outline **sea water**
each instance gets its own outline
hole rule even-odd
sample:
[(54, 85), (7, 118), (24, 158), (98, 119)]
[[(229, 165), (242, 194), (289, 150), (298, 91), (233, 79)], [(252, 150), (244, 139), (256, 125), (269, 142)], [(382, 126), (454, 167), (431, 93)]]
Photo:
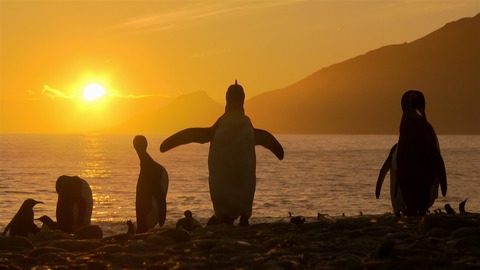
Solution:
[[(388, 155), (390, 149), (398, 140), (398, 135), (288, 135), (276, 134), (277, 138), (285, 149), (285, 159), (280, 161), (267, 149), (257, 146), (257, 183), (251, 223), (268, 222), (288, 219), (289, 212), (314, 220), (319, 212), (335, 218), (342, 215), (381, 214), (392, 211), (389, 192), (389, 174), (385, 178), (380, 199), (375, 199), (375, 188), (379, 171)], [(101, 226), (105, 235), (126, 232), (125, 221), (130, 220), (135, 221), (135, 193), (139, 170), (139, 160), (132, 144), (134, 135), (20, 135), (0, 135), (0, 229), (1, 233), (26, 198), (31, 198), (44, 202), (34, 207), (35, 217), (47, 215), (55, 219), (57, 196), (55, 189), (56, 179), (62, 175), (77, 175), (87, 181), (92, 188), (94, 203), (92, 223)], [(205, 223), (213, 214), (208, 185), (208, 156), (209, 144), (190, 144), (181, 146), (160, 154), (159, 147), (165, 136), (159, 135), (148, 135), (148, 151), (153, 158), (167, 169), (170, 180), (167, 202), (167, 215), (166, 226), (174, 226), (177, 220), (182, 218), (185, 210), (191, 210), (196, 218)], [(442, 208), (448, 202), (458, 211), (458, 204), (467, 198), (466, 210), (472, 212), (480, 212), (480, 136), (446, 135), (438, 137), (447, 172), (448, 182), (448, 192), (446, 197), (440, 196), (430, 210)]]

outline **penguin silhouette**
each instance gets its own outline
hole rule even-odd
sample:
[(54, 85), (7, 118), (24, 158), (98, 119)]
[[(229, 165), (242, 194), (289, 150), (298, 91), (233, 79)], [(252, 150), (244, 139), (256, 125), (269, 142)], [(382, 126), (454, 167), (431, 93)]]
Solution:
[(87, 182), (77, 176), (69, 176), (63, 175), (58, 178), (56, 182), (56, 190), (58, 194), (58, 198), (56, 210), (56, 216), (58, 227), (61, 230), (67, 233), (73, 233), (80, 229), (81, 229), (90, 225), (93, 206), (93, 200), (91, 188)]
[(177, 146), (193, 142), (200, 143), (210, 142), (208, 161), (210, 195), (214, 210), (214, 214), (208, 222), (206, 226), (219, 223), (232, 224), (240, 216), (239, 226), (247, 226), (252, 213), (252, 208), (256, 184), (256, 160), (255, 145), (262, 145), (274, 153), (279, 160), (283, 159), (284, 153), (283, 148), (274, 136), (267, 131), (254, 128), (249, 118), (245, 115), (244, 106), (245, 93), (242, 87), (236, 80), (234, 85), (229, 86), (226, 95), (226, 103), (225, 112), (216, 122), (213, 126), (204, 128), (189, 128), (176, 133), (164, 140), (160, 147), (160, 152), (165, 152)]
[(181, 229), (180, 228), (190, 232), (196, 229), (197, 228), (202, 228), (202, 226), (200, 222), (194, 218), (192, 213), (190, 210), (186, 210), (184, 213), (185, 218), (180, 219), (176, 224), (176, 228), (179, 229)]
[(36, 204), (43, 203), (43, 202), (32, 199), (26, 199), (22, 204), (20, 208), (11, 221), (4, 229), (3, 236), (5, 236), (8, 231), (10, 236), (21, 236), (28, 237), (29, 233), (35, 234), (40, 231), (34, 222), (34, 215), (33, 208)]
[(414, 90), (410, 90), (403, 94), (401, 103), (403, 112), (400, 127), (400, 133), (396, 156), (397, 180), (405, 207), (406, 215), (411, 216), (421, 216), (425, 215), (427, 210), (438, 196), (438, 186), (441, 186), (442, 195), (445, 196), (447, 191), (447, 180), (444, 162), (440, 152), (438, 140), (434, 130), (427, 120), (425, 109), (425, 99), (422, 92)]
[(465, 207), (466, 201), (467, 203), (468, 198), (467, 198), (459, 204), (459, 209), (460, 213), (466, 213)]
[(132, 221), (130, 220), (129, 219), (126, 223), (128, 228), (127, 233), (129, 235), (133, 235), (135, 234), (137, 229), (136, 228)]
[(133, 144), (140, 160), (140, 171), (136, 189), (136, 207), (137, 229), (137, 233), (143, 233), (154, 228), (157, 223), (160, 227), (164, 225), (166, 218), (167, 205), (166, 198), (168, 190), (169, 180), (168, 174), (165, 168), (156, 162), (147, 152), (147, 148), (148, 144), (145, 136), (138, 135), (134, 137)]
[(455, 215), (456, 213), (454, 209), (452, 208), (450, 204), (445, 204), (444, 207), (446, 211), (447, 214), (451, 215)]
[(42, 226), (40, 230), (43, 231), (58, 230), (58, 226), (57, 222), (53, 221), (49, 216), (45, 215), (44, 215), (39, 218), (35, 219), (42, 222)]

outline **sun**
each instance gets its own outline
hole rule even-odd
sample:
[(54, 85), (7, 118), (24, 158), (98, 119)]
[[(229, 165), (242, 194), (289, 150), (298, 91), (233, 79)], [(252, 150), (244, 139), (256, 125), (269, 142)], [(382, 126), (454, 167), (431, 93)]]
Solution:
[(96, 83), (93, 83), (86, 86), (83, 91), (83, 98), (88, 101), (90, 101), (98, 99), (102, 97), (105, 93), (105, 88), (100, 85)]

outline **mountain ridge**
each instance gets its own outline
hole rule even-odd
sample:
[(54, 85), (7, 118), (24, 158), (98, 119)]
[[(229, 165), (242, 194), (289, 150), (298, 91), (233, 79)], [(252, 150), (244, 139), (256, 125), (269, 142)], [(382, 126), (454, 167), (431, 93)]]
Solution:
[[(383, 46), (377, 49), (321, 69), (301, 80), (289, 86), (260, 94), (247, 101), (246, 110), (254, 123), (273, 130), (278, 133), (393, 133), (398, 133), (398, 126), (401, 115), (400, 100), (402, 93), (410, 89), (417, 89), (423, 91), (427, 100), (427, 114), (431, 122), (440, 133), (457, 134), (480, 134), (480, 97), (480, 50), (479, 34), (480, 14), (472, 18), (464, 18), (447, 24), (443, 27), (423, 37), (408, 43)], [(377, 110), (369, 110), (368, 106), (373, 106)], [(442, 109), (442, 104), (450, 105)]]
[[(335, 64), (319, 69), (304, 78), (285, 87), (262, 93), (246, 100), (245, 105), (246, 114), (250, 117), (254, 126), (276, 133), (307, 134), (397, 134), (401, 116), (400, 98), (406, 90), (415, 89), (422, 91), (426, 98), (426, 112), (429, 120), (439, 134), (480, 134), (480, 49), (480, 13), (473, 17), (463, 18), (446, 24), (442, 27), (409, 43), (387, 45)], [(194, 92), (177, 98), (167, 105), (150, 114), (134, 117), (118, 130), (133, 129), (138, 133), (170, 133), (192, 126), (211, 126), (224, 111), (221, 105), (213, 100), (204, 92)], [(248, 89), (244, 90), (248, 98)], [(151, 123), (160, 123), (156, 127)]]

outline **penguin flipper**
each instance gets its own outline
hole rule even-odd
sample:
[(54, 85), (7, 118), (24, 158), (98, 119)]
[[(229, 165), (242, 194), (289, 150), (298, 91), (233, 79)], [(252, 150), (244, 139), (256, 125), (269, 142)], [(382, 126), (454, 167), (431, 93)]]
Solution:
[(10, 229), (11, 225), (11, 221), (5, 228), (3, 232), (2, 236), (5, 236)]
[(384, 180), (387, 173), (391, 168), (391, 164), (392, 156), (397, 146), (397, 144), (395, 144), (391, 149), (388, 156), (383, 165), (379, 173), (379, 174), (376, 185), (376, 190), (375, 194), (377, 199), (379, 198), (382, 185)]
[(441, 191), (443, 196), (445, 197), (447, 192), (447, 182), (446, 171), (445, 167), (444, 162), (441, 156), (439, 156), (436, 161), (436, 170), (437, 170), (436, 174), (441, 187)]
[(169, 137), (163, 141), (160, 147), (160, 152), (165, 152), (175, 147), (185, 144), (192, 143), (192, 142), (199, 143), (205, 143), (210, 142), (213, 136), (213, 131), (212, 126), (208, 128), (191, 128), (185, 129), (174, 134)]
[(433, 127), (430, 126), (430, 127), (432, 131), (435, 136), (436, 145), (434, 147), (434, 161), (435, 171), (436, 177), (439, 183), (440, 183), (442, 195), (445, 197), (447, 192), (447, 179), (445, 165), (443, 159), (441, 155), (438, 139), (436, 136), (434, 130), (433, 132)]
[(284, 151), (282, 146), (281, 145), (272, 134), (267, 131), (259, 129), (254, 129), (255, 143), (255, 145), (260, 145), (268, 149), (280, 160), (282, 160), (284, 156)]

